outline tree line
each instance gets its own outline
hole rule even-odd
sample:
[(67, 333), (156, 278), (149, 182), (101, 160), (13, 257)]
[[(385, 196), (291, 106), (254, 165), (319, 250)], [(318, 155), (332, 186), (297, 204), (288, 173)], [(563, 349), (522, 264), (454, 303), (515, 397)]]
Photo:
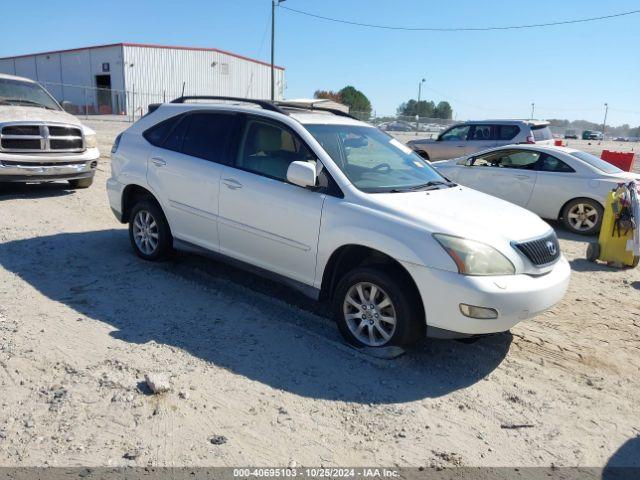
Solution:
[[(321, 99), (328, 99), (348, 106), (351, 113), (356, 115), (363, 120), (367, 120), (371, 117), (372, 105), (370, 101), (364, 93), (352, 86), (347, 86), (338, 91), (324, 90), (317, 90), (314, 94), (314, 98)], [(402, 116), (415, 117), (416, 114), (422, 117), (444, 119), (452, 119), (452, 107), (448, 102), (442, 101), (437, 104), (433, 101), (409, 99), (408, 101), (402, 103), (397, 109), (397, 115)]]

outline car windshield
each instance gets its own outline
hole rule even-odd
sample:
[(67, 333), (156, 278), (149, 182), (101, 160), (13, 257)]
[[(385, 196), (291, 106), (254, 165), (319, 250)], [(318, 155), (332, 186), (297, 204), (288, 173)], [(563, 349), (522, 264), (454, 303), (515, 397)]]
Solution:
[(5, 78), (0, 78), (0, 105), (12, 105), (32, 107), (43, 108), (54, 110), (60, 110), (59, 104), (39, 85), (40, 84)]
[(623, 171), (617, 167), (589, 153), (581, 151), (571, 152), (571, 155), (587, 163), (597, 169), (601, 171), (606, 173), (611, 174), (623, 173)]
[(447, 180), (438, 173), (423, 159), (402, 143), (373, 127), (357, 125), (339, 125), (314, 124), (305, 126), (352, 183), (360, 190), (371, 193), (411, 191), (423, 188), (435, 188), (441, 185), (450, 185)]

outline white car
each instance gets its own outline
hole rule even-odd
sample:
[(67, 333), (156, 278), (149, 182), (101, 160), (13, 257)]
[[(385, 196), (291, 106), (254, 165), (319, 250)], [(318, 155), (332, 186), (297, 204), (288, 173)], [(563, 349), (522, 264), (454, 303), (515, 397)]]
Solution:
[(276, 278), (316, 299), (331, 299), (339, 328), (347, 340), (357, 347), (404, 346), (425, 336), (458, 337), (504, 331), (554, 305), (565, 295), (570, 275), (569, 264), (561, 254), (555, 232), (535, 214), (488, 195), (450, 183), (410, 149), (378, 129), (338, 111), (296, 108), (283, 102), (247, 100), (221, 104), (227, 97), (208, 97), (212, 103), (188, 103), (190, 96), (158, 107), (117, 137), (112, 152), (112, 174), (107, 183), (110, 206), (120, 222), (128, 222), (131, 244), (137, 256), (153, 261), (167, 256), (172, 247), (223, 258)]
[(590, 235), (598, 232), (602, 221), (603, 208), (607, 194), (619, 183), (640, 179), (639, 174), (625, 172), (594, 155), (575, 149), (564, 147), (533, 145), (508, 145), (452, 160), (431, 163), (435, 168), (450, 180), (508, 201), (527, 209), (543, 218), (561, 221), (568, 230), (580, 234)]
[(99, 156), (95, 132), (82, 124), (77, 118), (64, 111), (53, 97), (37, 83), (27, 78), (0, 74), (0, 182), (46, 182), (60, 180), (67, 180), (72, 188), (86, 188), (90, 186), (96, 171)]

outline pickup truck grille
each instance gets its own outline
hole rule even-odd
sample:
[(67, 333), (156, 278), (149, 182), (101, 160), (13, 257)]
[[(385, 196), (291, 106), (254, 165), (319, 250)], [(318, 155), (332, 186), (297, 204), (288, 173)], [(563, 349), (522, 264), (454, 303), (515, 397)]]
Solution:
[(62, 152), (81, 152), (85, 150), (82, 131), (78, 126), (66, 125), (28, 124), (16, 123), (14, 124), (4, 124), (0, 125), (0, 151), (14, 153), (39, 153)]
[(555, 233), (552, 233), (542, 238), (520, 243), (516, 243), (514, 246), (519, 250), (536, 266), (543, 266), (552, 263), (558, 259), (561, 253), (558, 241)]

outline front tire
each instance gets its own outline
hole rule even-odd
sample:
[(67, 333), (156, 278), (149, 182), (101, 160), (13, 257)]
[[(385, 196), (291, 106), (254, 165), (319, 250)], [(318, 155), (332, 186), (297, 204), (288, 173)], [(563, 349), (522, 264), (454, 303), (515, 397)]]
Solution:
[(376, 348), (392, 346), (406, 347), (424, 337), (425, 322), (417, 295), (413, 294), (413, 286), (398, 274), (389, 274), (377, 268), (360, 267), (349, 272), (339, 280), (333, 298), (334, 316), (341, 333), (348, 343), (359, 348)]
[(562, 214), (562, 222), (566, 229), (574, 233), (582, 235), (592, 235), (597, 233), (600, 229), (604, 212), (603, 208), (597, 201), (586, 198), (577, 198), (567, 203), (563, 209)]
[(132, 247), (137, 255), (145, 260), (154, 261), (160, 260), (164, 258), (170, 253), (172, 241), (171, 235), (168, 223), (161, 209), (154, 201), (147, 199), (143, 199), (136, 203), (131, 211), (129, 221), (129, 235)]
[(70, 187), (73, 189), (82, 189), (87, 188), (91, 186), (93, 182), (93, 177), (88, 178), (69, 180)]

